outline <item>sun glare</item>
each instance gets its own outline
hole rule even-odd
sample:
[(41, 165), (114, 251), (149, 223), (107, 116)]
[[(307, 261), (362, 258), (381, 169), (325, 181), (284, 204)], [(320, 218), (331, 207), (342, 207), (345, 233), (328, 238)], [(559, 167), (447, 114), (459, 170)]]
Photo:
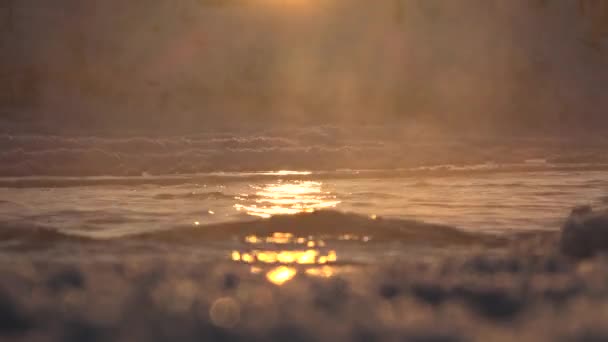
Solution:
[(297, 271), (295, 268), (283, 266), (280, 266), (269, 271), (266, 275), (267, 280), (272, 283), (279, 286), (284, 284), (292, 279), (297, 275)]
[(292, 215), (302, 213), (309, 213), (323, 209), (334, 208), (342, 202), (329, 194), (322, 192), (322, 182), (306, 181), (279, 181), (276, 183), (272, 183), (261, 186), (251, 186), (256, 191), (254, 196), (243, 195), (235, 198), (241, 202), (235, 204), (234, 208), (239, 211), (245, 211), (248, 215), (264, 218), (269, 218), (276, 215)]
[(300, 271), (309, 276), (327, 278), (334, 276), (335, 270), (331, 265), (338, 262), (337, 251), (324, 248), (327, 244), (323, 240), (312, 237), (298, 237), (290, 233), (275, 232), (269, 236), (262, 236), (250, 235), (243, 238), (244, 243), (251, 246), (251, 250), (241, 252), (237, 250), (231, 252), (230, 259), (234, 262), (251, 265), (250, 270), (252, 274), (259, 274), (264, 272), (264, 268), (271, 267), (266, 273), (266, 277), (269, 282), (280, 286), (294, 278), (296, 274)]

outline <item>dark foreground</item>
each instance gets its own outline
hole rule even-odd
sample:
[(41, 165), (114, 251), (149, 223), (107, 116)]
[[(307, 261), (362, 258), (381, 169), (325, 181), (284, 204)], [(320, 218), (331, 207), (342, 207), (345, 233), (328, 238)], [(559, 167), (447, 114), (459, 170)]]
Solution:
[[(412, 252), (383, 258), (374, 264), (350, 262), (320, 268), (318, 272), (301, 272), (280, 285), (271, 282), (263, 265), (254, 273), (255, 266), (227, 261), (209, 261), (193, 243), (168, 244), (151, 250), (148, 239), (139, 242), (83, 244), (77, 241), (62, 241), (52, 248), (32, 248), (6, 247), (0, 256), (0, 340), (5, 341), (427, 341), (608, 341), (608, 331), (605, 324), (608, 315), (608, 258), (601, 255), (608, 219), (605, 214), (578, 209), (565, 225), (568, 241), (561, 241), (558, 234), (529, 235), (485, 246), (479, 243), (423, 248), (402, 244)], [(575, 250), (569, 241), (577, 241)]]

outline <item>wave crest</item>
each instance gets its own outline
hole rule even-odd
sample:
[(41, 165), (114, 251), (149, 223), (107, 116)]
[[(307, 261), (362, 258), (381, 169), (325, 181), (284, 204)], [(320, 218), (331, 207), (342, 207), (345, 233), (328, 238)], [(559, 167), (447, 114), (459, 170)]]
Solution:
[(203, 226), (178, 226), (168, 230), (154, 231), (116, 238), (98, 240), (91, 236), (83, 236), (48, 227), (23, 227), (5, 226), (0, 228), (0, 243), (38, 243), (49, 246), (57, 242), (112, 241), (119, 240), (142, 241), (152, 241), (161, 243), (198, 244), (202, 242), (227, 241), (248, 236), (269, 236), (278, 232), (300, 236), (316, 236), (331, 240), (338, 240), (345, 236), (364, 236), (370, 241), (383, 243), (392, 242), (422, 246), (463, 245), (501, 245), (507, 242), (505, 238), (489, 234), (466, 232), (453, 227), (410, 220), (374, 218), (331, 210), (293, 215), (277, 216), (267, 219), (259, 219), (243, 222), (222, 223)]
[(575, 151), (564, 151), (559, 142), (527, 141), (514, 141), (460, 139), (451, 141), (420, 141), (414, 138), (408, 140), (398, 134), (387, 134), (387, 128), (342, 128), (321, 127), (313, 130), (309, 129), (278, 130), (246, 135), (231, 133), (221, 133), (166, 137), (83, 137), (39, 135), (0, 135), (0, 177), (49, 176), (138, 176), (143, 174), (168, 175), (223, 171), (283, 170), (387, 169), (407, 169), (411, 172), (438, 174), (456, 172), (490, 172), (559, 169), (573, 165), (583, 169), (593, 169), (599, 163), (602, 170), (608, 169), (604, 143), (594, 146), (581, 146)]
[(182, 227), (170, 230), (146, 233), (135, 237), (139, 239), (187, 243), (201, 241), (217, 240), (254, 235), (267, 236), (277, 232), (286, 233), (303, 236), (320, 236), (337, 238), (341, 236), (368, 236), (372, 242), (391, 242), (414, 243), (421, 245), (482, 244), (499, 244), (504, 242), (503, 238), (497, 236), (466, 232), (453, 227), (427, 223), (411, 220), (372, 218), (359, 215), (329, 210), (324, 210), (311, 213), (304, 213), (295, 215), (275, 216), (271, 218), (237, 223), (225, 223), (200, 227)]

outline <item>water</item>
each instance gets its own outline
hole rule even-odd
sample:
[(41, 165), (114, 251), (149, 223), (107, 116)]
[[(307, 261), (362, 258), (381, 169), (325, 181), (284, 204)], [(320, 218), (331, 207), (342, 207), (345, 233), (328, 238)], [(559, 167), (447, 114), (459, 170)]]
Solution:
[(508, 336), (535, 341), (602, 336), (603, 321), (593, 314), (598, 306), (606, 307), (605, 275), (608, 267), (604, 259), (576, 264), (556, 253), (556, 236), (572, 207), (579, 205), (605, 206), (608, 172), (575, 165), (533, 165), (525, 164), (378, 170), (240, 172), (127, 177), (25, 177), (0, 179), (0, 315), (7, 324), (0, 323), (0, 337), (13, 341), (46, 340), (200, 340), (221, 341), (298, 339), (303, 340), (499, 340)]
[(608, 186), (608, 171), (572, 171), (489, 172), (471, 175), (454, 173), (446, 176), (408, 176), (399, 171), (345, 171), (332, 173), (298, 172), (280, 172), (215, 174), (184, 176), (175, 179), (163, 177), (108, 178), (115, 184), (105, 184), (101, 178), (77, 178), (79, 185), (64, 184), (56, 187), (61, 178), (47, 180), (50, 187), (0, 188), (0, 216), (5, 224), (20, 226), (39, 226), (90, 238), (115, 238), (161, 230), (169, 230), (187, 226), (203, 227), (231, 222), (243, 222), (280, 215), (289, 215), (324, 210), (334, 210), (369, 217), (419, 221), (443, 225), (474, 232), (507, 234), (520, 231), (557, 230), (572, 207), (586, 204), (595, 205), (600, 204)]
[[(331, 172), (276, 171), (268, 172), (222, 173), (170, 176), (2, 179), (5, 187), (0, 188), (0, 215), (4, 226), (5, 246), (26, 248), (35, 241), (36, 246), (54, 247), (53, 242), (74, 239), (114, 242), (153, 241), (146, 248), (161, 251), (164, 244), (195, 242), (203, 260), (228, 261), (253, 265), (252, 272), (263, 272), (256, 265), (272, 266), (309, 265), (305, 272), (320, 272), (312, 266), (333, 266), (353, 264), (373, 264), (386, 258), (403, 257), (418, 249), (445, 246), (453, 247), (467, 241), (485, 242), (528, 232), (558, 232), (570, 209), (578, 205), (602, 205), (608, 183), (608, 171), (519, 170), (525, 167), (491, 167), (485, 165), (439, 173), (427, 170), (347, 170)], [(52, 238), (39, 232), (54, 233)], [(427, 254), (435, 255), (439, 250), (435, 249)]]

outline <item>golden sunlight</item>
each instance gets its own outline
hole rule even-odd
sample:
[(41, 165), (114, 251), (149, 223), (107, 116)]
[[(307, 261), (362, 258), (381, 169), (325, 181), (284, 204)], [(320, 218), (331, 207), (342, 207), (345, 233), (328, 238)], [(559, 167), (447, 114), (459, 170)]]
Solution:
[(235, 262), (251, 265), (250, 272), (257, 275), (264, 272), (264, 267), (273, 266), (266, 274), (267, 280), (276, 285), (281, 285), (292, 279), (300, 268), (307, 276), (328, 278), (334, 275), (335, 271), (331, 264), (337, 263), (337, 252), (333, 250), (326, 250), (324, 241), (313, 237), (298, 237), (290, 233), (275, 232), (269, 236), (261, 236), (251, 235), (244, 237), (243, 242), (253, 246), (252, 250), (242, 252), (237, 250), (231, 252), (230, 259)]
[[(322, 209), (333, 208), (342, 202), (329, 194), (322, 191), (322, 183), (311, 181), (294, 181), (290, 182), (278, 181), (277, 183), (273, 183), (262, 186), (251, 186), (256, 190), (254, 203), (238, 203), (233, 206), (238, 211), (243, 211), (250, 215), (265, 218), (269, 218), (276, 215), (292, 215), (301, 213), (312, 212)], [(243, 195), (235, 199), (242, 201), (248, 201), (248, 196)]]
[(312, 172), (308, 171), (298, 171), (284, 170), (281, 170), (277, 171), (271, 171), (259, 173), (263, 175), (280, 176), (307, 176), (312, 174)]
[(272, 283), (280, 286), (284, 284), (292, 279), (297, 275), (297, 271), (295, 268), (283, 266), (280, 266), (269, 271), (266, 275), (267, 280)]
[(333, 276), (334, 274), (334, 270), (333, 268), (328, 266), (323, 266), (325, 267), (307, 269), (305, 273), (310, 276), (316, 277), (329, 278)]
[(240, 262), (251, 264), (255, 263), (268, 264), (288, 264), (311, 265), (321, 265), (329, 263), (333, 263), (337, 261), (337, 255), (335, 251), (329, 251), (326, 255), (316, 250), (310, 249), (309, 250), (293, 251), (271, 251), (255, 250), (248, 253), (241, 253), (237, 251), (233, 251), (231, 254), (231, 261)]

